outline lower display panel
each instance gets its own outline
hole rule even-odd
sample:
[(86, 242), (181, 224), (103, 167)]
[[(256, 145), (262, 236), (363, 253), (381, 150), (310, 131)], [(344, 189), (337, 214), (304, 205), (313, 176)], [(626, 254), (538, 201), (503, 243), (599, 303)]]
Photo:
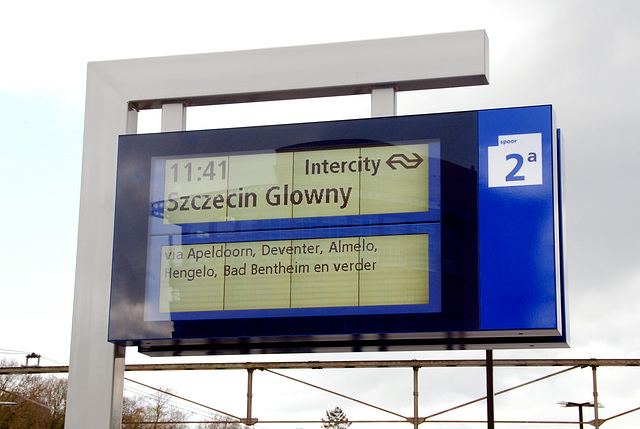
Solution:
[[(278, 231), (279, 240), (243, 241), (220, 241), (222, 240), (243, 240), (244, 234), (187, 235), (151, 237), (148, 255), (145, 320), (184, 320), (271, 317), (298, 317), (324, 309), (331, 314), (379, 314), (411, 311), (430, 312), (441, 311), (439, 252), (440, 248), (440, 224), (435, 224), (399, 225), (388, 227), (382, 236), (377, 227), (334, 228), (312, 231)], [(284, 238), (319, 232), (324, 237)]]

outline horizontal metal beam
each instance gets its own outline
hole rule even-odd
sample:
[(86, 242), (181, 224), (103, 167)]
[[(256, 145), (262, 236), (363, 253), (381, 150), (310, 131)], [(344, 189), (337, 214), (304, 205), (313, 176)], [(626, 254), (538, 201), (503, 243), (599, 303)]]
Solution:
[[(143, 364), (134, 364), (126, 365), (125, 370), (130, 372), (147, 371), (213, 370), (240, 370), (255, 369), (259, 370), (276, 369), (338, 369), (361, 368), (412, 368), (445, 367), (485, 367), (487, 362), (483, 359), (475, 360), (382, 360), (360, 361), (322, 361), (280, 362), (251, 362), (209, 363)], [(586, 367), (611, 367), (640, 366), (640, 359), (503, 359), (494, 361), (494, 367), (571, 367), (575, 366)], [(65, 373), (69, 371), (69, 366), (23, 366), (21, 367), (0, 367), (0, 375), (12, 374)]]
[[(383, 360), (361, 361), (317, 361), (295, 362), (254, 362), (240, 363), (164, 364), (126, 365), (126, 371), (186, 370), (207, 369), (215, 370), (220, 369), (307, 369), (373, 368), (456, 367), (486, 367), (486, 360), (482, 359), (476, 360)], [(494, 360), (494, 366), (509, 367), (527, 366), (532, 367), (585, 366), (640, 366), (640, 359), (504, 359), (502, 360)]]
[(460, 32), (302, 46), (178, 56), (95, 62), (89, 63), (89, 70), (104, 76), (126, 76), (119, 83), (119, 90), (134, 109), (160, 108), (164, 103), (183, 103), (187, 106), (347, 95), (371, 93), (375, 88), (392, 87), (397, 91), (416, 90), (489, 84), (488, 38), (484, 30)]
[[(187, 424), (208, 424), (213, 423), (209, 420), (204, 420), (200, 421), (194, 420), (188, 421), (146, 421), (127, 424), (123, 423), (124, 428), (128, 425), (153, 425), (161, 427), (165, 425)], [(529, 420), (499, 420), (494, 423), (505, 424), (579, 424), (575, 421), (559, 421)], [(322, 424), (327, 421), (319, 420), (259, 420), (259, 424)], [(439, 424), (448, 423), (472, 423), (477, 424), (486, 423), (486, 420), (428, 420), (422, 423), (435, 423)], [(363, 424), (364, 423), (406, 423), (406, 420), (348, 420), (349, 423)], [(215, 424), (230, 424), (239, 423), (236, 421), (232, 421), (216, 420)]]

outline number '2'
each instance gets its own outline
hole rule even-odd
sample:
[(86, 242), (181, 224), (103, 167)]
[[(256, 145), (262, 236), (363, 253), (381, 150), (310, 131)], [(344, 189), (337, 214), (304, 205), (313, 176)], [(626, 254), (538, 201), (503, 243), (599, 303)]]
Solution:
[(515, 175), (519, 172), (523, 165), (524, 161), (523, 157), (519, 154), (515, 153), (516, 154), (510, 154), (506, 156), (506, 160), (516, 159), (516, 165), (506, 177), (506, 181), (520, 181), (525, 180), (525, 176), (521, 175), (519, 176)]

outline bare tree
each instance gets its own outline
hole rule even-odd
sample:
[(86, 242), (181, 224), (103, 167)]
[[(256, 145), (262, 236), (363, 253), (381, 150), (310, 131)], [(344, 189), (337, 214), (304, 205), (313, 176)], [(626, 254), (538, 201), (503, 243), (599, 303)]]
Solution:
[(197, 429), (243, 429), (246, 427), (239, 422), (235, 422), (227, 423), (230, 419), (229, 417), (217, 414), (209, 423), (203, 423), (199, 425)]
[[(67, 379), (54, 376), (45, 377), (38, 375), (31, 375), (14, 374), (0, 376), (0, 401), (17, 403), (14, 407), (0, 407), (0, 429), (21, 429), (25, 428), (42, 429), (62, 429), (64, 425), (64, 418), (66, 402)], [(18, 366), (15, 361), (1, 360), (0, 365), (5, 366)]]
[(128, 429), (132, 428), (139, 429), (187, 429), (188, 427), (184, 422), (189, 418), (191, 414), (177, 408), (171, 404), (171, 400), (174, 393), (172, 389), (163, 386), (151, 396), (148, 398), (135, 398), (125, 397), (123, 403), (123, 414), (122, 423)]
[(128, 429), (144, 429), (145, 415), (144, 411), (145, 403), (138, 397), (131, 397), (125, 396), (123, 399), (123, 409), (122, 424)]
[[(14, 374), (8, 374), (4, 375), (0, 375), (0, 393), (7, 391), (12, 391), (19, 382), (20, 375)], [(18, 366), (16, 361), (3, 358), (0, 361), (0, 367), (9, 367)]]

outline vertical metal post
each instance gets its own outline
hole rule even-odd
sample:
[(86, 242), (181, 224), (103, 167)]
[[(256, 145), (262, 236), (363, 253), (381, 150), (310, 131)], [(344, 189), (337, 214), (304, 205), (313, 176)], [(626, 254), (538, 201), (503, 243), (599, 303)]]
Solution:
[(418, 375), (419, 367), (413, 367), (413, 396), (414, 414), (413, 423), (414, 429), (418, 429), (420, 423), (419, 418), (419, 404), (418, 397), (419, 399), (418, 382)]
[(493, 354), (492, 350), (486, 350), (486, 378), (487, 400), (487, 419), (488, 429), (495, 429), (494, 403), (493, 368)]
[(184, 104), (180, 103), (170, 103), (162, 105), (161, 132), (180, 131), (186, 130), (186, 108)]
[(579, 414), (579, 425), (580, 429), (582, 429), (584, 428), (583, 423), (584, 419), (583, 412), (583, 406), (581, 403), (579, 406), (578, 404)]
[(598, 408), (598, 397), (597, 380), (596, 369), (597, 371), (597, 366), (593, 365), (592, 367), (593, 383), (593, 394), (594, 398), (593, 402), (594, 406), (594, 426), (596, 429), (600, 427), (599, 415)]
[(395, 116), (397, 111), (397, 104), (396, 91), (394, 87), (384, 87), (380, 88), (373, 88), (371, 95), (372, 99), (371, 101), (372, 107), (371, 112), (371, 116), (374, 117)]
[(254, 368), (248, 368), (248, 376), (247, 399), (247, 409), (246, 420), (245, 425), (253, 425), (252, 416), (252, 383)]
[(138, 111), (132, 108), (130, 108), (127, 113), (126, 126), (126, 133), (129, 134), (137, 134), (138, 124)]
[(111, 428), (120, 429), (122, 425), (123, 394), (124, 388), (125, 361), (126, 347), (118, 344), (114, 346), (114, 357), (112, 385), (111, 412)]

